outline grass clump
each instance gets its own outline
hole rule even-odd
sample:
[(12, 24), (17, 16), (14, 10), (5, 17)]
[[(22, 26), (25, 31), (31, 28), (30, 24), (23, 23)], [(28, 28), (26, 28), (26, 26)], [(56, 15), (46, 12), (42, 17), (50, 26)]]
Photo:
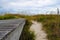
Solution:
[(30, 21), (26, 21), (26, 23), (21, 35), (19, 40), (36, 40), (34, 39), (35, 35), (34, 37), (34, 32), (31, 32), (29, 29), (32, 23)]
[(16, 16), (8, 15), (2, 15), (4, 16), (0, 16), (0, 20), (12, 19), (16, 18), (14, 17)]

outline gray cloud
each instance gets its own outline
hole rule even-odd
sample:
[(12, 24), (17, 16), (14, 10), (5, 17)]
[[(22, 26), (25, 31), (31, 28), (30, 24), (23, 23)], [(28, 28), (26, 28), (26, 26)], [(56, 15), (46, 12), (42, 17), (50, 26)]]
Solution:
[[(7, 11), (10, 10), (8, 11), (13, 10), (13, 11), (26, 10), (41, 10), (39, 11), (43, 10), (44, 12), (44, 9), (48, 8), (47, 9), (47, 10), (52, 8), (60, 7), (59, 1), (60, 2), (59, 0), (0, 0), (0, 9), (6, 9)], [(53, 5), (54, 5), (54, 6), (53, 7)], [(57, 6), (57, 5), (58, 5), (59, 6)], [(55, 6), (56, 6), (56, 7), (55, 7)]]

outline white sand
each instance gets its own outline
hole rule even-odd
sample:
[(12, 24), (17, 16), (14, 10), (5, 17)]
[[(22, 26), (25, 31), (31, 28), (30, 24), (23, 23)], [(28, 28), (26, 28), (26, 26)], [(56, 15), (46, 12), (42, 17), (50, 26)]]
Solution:
[(47, 35), (43, 29), (42, 31), (42, 24), (35, 21), (32, 21), (33, 24), (31, 25), (30, 30), (33, 31), (34, 31), (36, 39), (35, 37), (35, 40), (47, 40), (46, 35), (47, 37)]

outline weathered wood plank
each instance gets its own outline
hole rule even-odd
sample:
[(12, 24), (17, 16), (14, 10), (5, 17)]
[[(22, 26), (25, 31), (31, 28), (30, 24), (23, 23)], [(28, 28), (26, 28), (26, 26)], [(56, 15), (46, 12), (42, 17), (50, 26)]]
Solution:
[[(0, 20), (0, 40), (18, 40), (18, 38), (19, 38), (22, 31), (25, 23), (25, 19), (13, 19), (15, 20), (12, 19), (10, 20)], [(13, 34), (13, 35), (12, 36), (12, 34)]]

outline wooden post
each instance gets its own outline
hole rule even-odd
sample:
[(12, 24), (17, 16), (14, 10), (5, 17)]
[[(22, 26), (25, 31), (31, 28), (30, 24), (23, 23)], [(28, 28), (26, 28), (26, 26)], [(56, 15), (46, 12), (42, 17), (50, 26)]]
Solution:
[(59, 9), (57, 7), (57, 13), (59, 16)]
[[(60, 16), (59, 13), (59, 8), (57, 8), (57, 27), (59, 28), (59, 16)], [(57, 30), (59, 34), (59, 30), (60, 29), (58, 29)], [(58, 35), (58, 34), (57, 34), (57, 35)]]

